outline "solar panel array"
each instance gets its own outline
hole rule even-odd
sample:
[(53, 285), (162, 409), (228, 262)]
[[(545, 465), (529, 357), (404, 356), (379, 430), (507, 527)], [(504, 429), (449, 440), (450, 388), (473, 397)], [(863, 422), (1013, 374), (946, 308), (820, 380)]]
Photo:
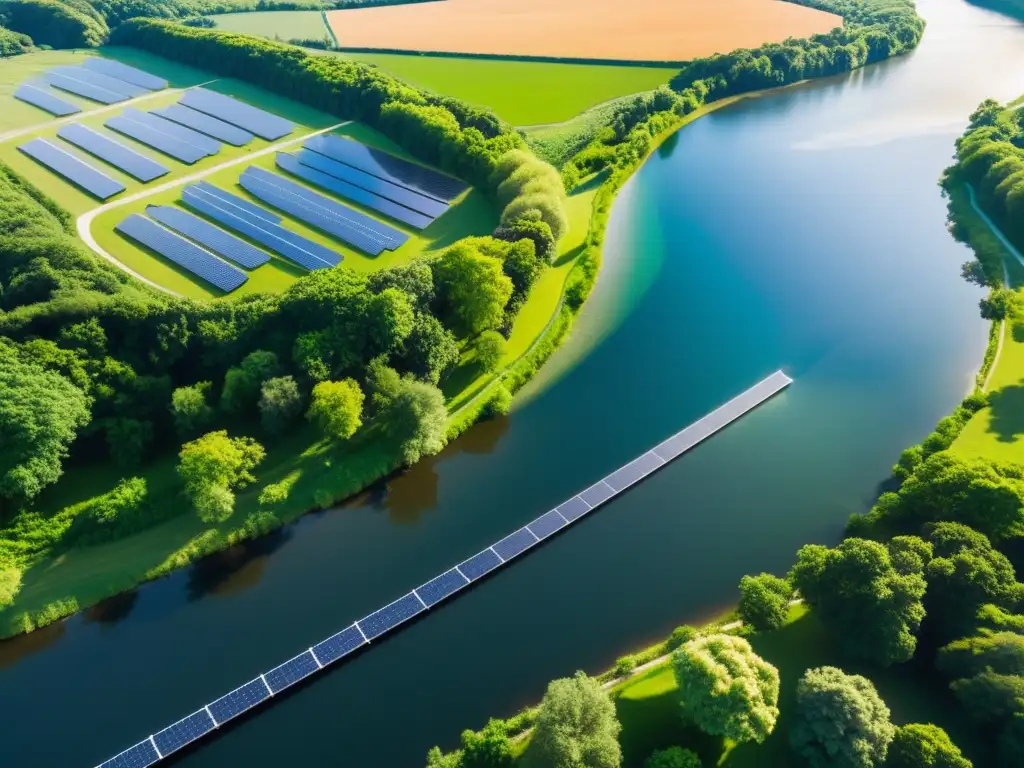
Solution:
[(90, 57), (83, 62), (82, 67), (151, 90), (160, 90), (168, 87), (168, 81), (141, 70), (112, 60), (98, 57)]
[(129, 119), (142, 124), (201, 150), (208, 156), (216, 155), (221, 150), (221, 143), (215, 139), (153, 114), (130, 107), (123, 111), (122, 116)]
[(61, 117), (77, 113), (81, 111), (79, 107), (60, 98), (49, 90), (45, 83), (25, 83), (18, 87), (14, 94), (15, 98), (38, 107), (56, 116)]
[(320, 135), (305, 141), (304, 147), (398, 185), (443, 202), (450, 202), (469, 187), (459, 180), (354, 141), (331, 135)]
[(115, 94), (120, 94), (128, 98), (134, 98), (151, 92), (147, 89), (79, 66), (57, 66), (48, 71), (52, 74), (66, 76), (85, 83), (98, 87)]
[(270, 261), (270, 256), (244, 241), (179, 208), (168, 206), (149, 206), (146, 211), (150, 217), (167, 227), (189, 238), (220, 256), (249, 269), (254, 269)]
[(277, 165), (292, 174), (345, 198), (361, 204), (417, 229), (423, 229), (433, 221), (431, 217), (410, 209), (342, 180), (302, 164), (294, 156), (284, 153), (278, 153), (276, 159)]
[(50, 85), (77, 95), (105, 104), (111, 104), (127, 100), (127, 96), (122, 93), (111, 91), (106, 89), (60, 73), (48, 72), (42, 76)]
[(116, 167), (143, 182), (149, 182), (170, 172), (167, 167), (141, 154), (108, 136), (78, 123), (61, 126), (57, 133), (59, 137)]
[[(587, 489), (498, 542), (384, 607), (372, 613), (310, 649), (221, 698), (204, 709), (217, 725), (250, 709), (287, 687), (353, 652), (439, 603), (535, 545), (596, 507), (583, 500)], [(613, 496), (637, 481), (636, 471), (644, 476), (687, 450), (762, 403), (789, 385), (792, 380), (781, 371), (777, 371), (740, 395), (605, 478), (590, 489), (604, 483)], [(160, 760), (149, 738), (97, 768), (144, 768)], [(198, 719), (193, 740), (208, 732), (208, 722), (198, 718), (198, 712), (189, 717)], [(138, 762), (117, 762), (130, 754)], [(623, 469), (636, 466), (636, 470), (620, 475)], [(612, 483), (621, 487), (613, 490), (609, 479), (617, 477)], [(656, 453), (657, 461), (644, 458)]]
[(202, 133), (229, 144), (236, 146), (243, 146), (253, 140), (254, 136), (249, 132), (213, 117), (179, 104), (175, 104), (162, 108), (152, 110), (152, 114)]
[(72, 154), (44, 139), (37, 138), (17, 147), (21, 151), (99, 199), (104, 200), (125, 190), (125, 185)]
[(281, 222), (281, 217), (240, 196), (228, 192), (205, 181), (198, 181), (194, 186), (201, 190), (221, 199), (235, 207), (241, 208), (247, 212), (264, 220), (276, 224)]
[(131, 214), (115, 226), (115, 230), (151, 249), (217, 288), (225, 292), (233, 291), (243, 284), (248, 278), (243, 272), (219, 259), (209, 252), (147, 218), (139, 214)]
[(186, 164), (192, 164), (206, 157), (207, 153), (199, 148), (144, 124), (120, 115), (109, 118), (103, 125), (162, 152)]
[(275, 140), (291, 133), (295, 127), (294, 123), (238, 100), (204, 88), (199, 87), (187, 90), (179, 103), (234, 125), (267, 140)]

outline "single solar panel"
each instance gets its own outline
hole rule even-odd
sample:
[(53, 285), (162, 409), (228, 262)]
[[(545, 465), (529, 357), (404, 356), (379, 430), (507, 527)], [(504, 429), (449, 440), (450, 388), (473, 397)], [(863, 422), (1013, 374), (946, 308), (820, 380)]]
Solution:
[(235, 290), (248, 279), (246, 275), (236, 268), (218, 259), (210, 253), (182, 237), (162, 227), (153, 221), (139, 214), (132, 214), (115, 226), (115, 230), (151, 249), (222, 291), (229, 292)]
[(593, 508), (579, 496), (575, 496), (557, 507), (557, 511), (570, 522), (572, 522), (581, 517)]
[(608, 499), (615, 495), (616, 491), (609, 486), (603, 479), (579, 494), (580, 498), (587, 502), (591, 507), (596, 507)]
[(433, 218), (413, 210), (335, 177), (302, 164), (293, 156), (283, 153), (278, 153), (276, 160), (277, 165), (290, 173), (337, 194), (342, 197), (379, 212), (421, 231), (432, 222)]
[(165, 757), (195, 741), (210, 731), (214, 729), (216, 725), (210, 715), (204, 708), (181, 720), (153, 735), (153, 740), (161, 755)]
[(161, 759), (151, 741), (147, 739), (112, 758), (103, 763), (99, 768), (147, 768)]
[(249, 132), (213, 117), (179, 104), (175, 104), (162, 108), (152, 110), (152, 114), (210, 136), (225, 143), (237, 146), (242, 146), (252, 141), (254, 136)]
[(148, 89), (77, 66), (59, 66), (51, 69), (50, 73), (66, 76), (102, 88), (107, 91), (121, 94), (129, 98), (133, 98), (150, 93)]
[(414, 590), (424, 604), (429, 608), (458, 591), (470, 582), (456, 569), (451, 569)]
[(409, 593), (398, 600), (356, 622), (368, 640), (372, 640), (387, 632), (426, 609), (415, 593)]
[(506, 562), (534, 545), (539, 540), (535, 537), (526, 526), (510, 534), (492, 546), (494, 550)]
[(565, 518), (559, 513), (556, 508), (544, 514), (528, 525), (529, 530), (539, 539), (543, 539), (562, 528), (568, 524)]
[(168, 173), (170, 169), (109, 137), (81, 124), (74, 123), (60, 127), (57, 133), (59, 137), (122, 170), (142, 182), (148, 182)]
[(125, 190), (125, 185), (100, 171), (84, 161), (44, 139), (37, 138), (17, 147), (21, 151), (99, 199), (104, 200)]
[(207, 156), (205, 152), (199, 148), (168, 135), (136, 121), (122, 116), (115, 116), (107, 120), (104, 125), (109, 128), (125, 135), (162, 152), (186, 164), (192, 164)]
[(208, 708), (219, 726), (250, 709), (269, 697), (270, 693), (262, 678), (258, 677), (209, 704)]
[(310, 138), (303, 144), (307, 148), (399, 185), (444, 202), (450, 201), (467, 189), (467, 185), (459, 180), (354, 141), (337, 136), (324, 134)]
[(476, 555), (459, 564), (458, 568), (466, 577), (472, 581), (481, 577), (498, 566), (502, 563), (501, 559), (489, 548), (482, 551)]
[(37, 84), (24, 84), (18, 87), (14, 94), (15, 98), (38, 107), (56, 116), (65, 116), (77, 113), (81, 111), (79, 107), (58, 97), (47, 89), (45, 83)]
[(254, 269), (270, 261), (270, 256), (246, 242), (181, 209), (171, 206), (150, 206), (145, 210), (150, 217), (167, 227), (191, 239), (217, 254), (246, 268)]
[(433, 218), (439, 217), (448, 210), (449, 205), (378, 177), (307, 149), (300, 149), (292, 155), (303, 165), (322, 172), (399, 204)]
[(201, 87), (197, 87), (188, 90), (180, 100), (181, 104), (235, 125), (266, 140), (275, 140), (291, 133), (295, 127), (294, 123), (238, 100)]
[(221, 144), (216, 140), (173, 122), (143, 111), (131, 107), (124, 109), (123, 116), (202, 150), (206, 155), (211, 156), (220, 152)]
[(648, 452), (622, 467), (606, 477), (605, 481), (617, 491), (620, 491), (644, 478), (665, 463), (662, 459), (652, 452)]
[(136, 68), (112, 60), (99, 57), (90, 57), (83, 62), (82, 66), (90, 70), (116, 78), (120, 80), (152, 90), (160, 90), (168, 87), (168, 81)]
[(245, 198), (226, 191), (205, 181), (199, 181), (193, 186), (203, 191), (249, 213), (274, 224), (281, 223), (281, 217), (266, 209), (259, 206)]
[(104, 104), (111, 104), (126, 100), (127, 96), (57, 73), (47, 72), (43, 76), (48, 83), (56, 88), (76, 94)]
[(366, 642), (358, 628), (354, 624), (340, 632), (314, 646), (312, 650), (318, 660), (325, 666), (345, 656)]
[(264, 674), (264, 678), (270, 687), (274, 694), (276, 694), (319, 670), (319, 666), (310, 651), (308, 650)]

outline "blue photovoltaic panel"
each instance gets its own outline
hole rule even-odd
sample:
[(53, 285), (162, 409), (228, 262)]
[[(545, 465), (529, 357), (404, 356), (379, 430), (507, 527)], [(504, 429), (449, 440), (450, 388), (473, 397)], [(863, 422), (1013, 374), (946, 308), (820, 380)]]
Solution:
[(44, 79), (50, 84), (58, 88), (90, 99), (105, 104), (111, 104), (126, 100), (127, 96), (123, 94), (109, 91), (105, 89), (64, 75), (48, 72), (43, 75)]
[(605, 481), (616, 490), (620, 491), (644, 478), (653, 471), (664, 464), (664, 461), (649, 451), (606, 477)]
[(307, 651), (282, 664), (268, 672), (264, 676), (272, 691), (276, 694), (317, 671), (319, 667), (311, 652)]
[(408, 241), (408, 235), (388, 225), (280, 175), (272, 173), (252, 165), (246, 171), (244, 176), (275, 187), (276, 191), (283, 192), (315, 207), (317, 211), (353, 227), (355, 231), (363, 232), (372, 239), (380, 242), (385, 248), (394, 249)]
[(148, 182), (168, 173), (169, 169), (163, 165), (139, 153), (115, 140), (81, 124), (75, 123), (60, 127), (58, 136), (116, 167), (143, 182)]
[(242, 146), (253, 140), (254, 136), (250, 133), (230, 124), (213, 117), (178, 104), (174, 104), (167, 107), (152, 110), (152, 114), (195, 130), (226, 143), (236, 146)]
[(169, 206), (151, 206), (146, 209), (149, 216), (169, 228), (193, 240), (217, 254), (249, 269), (253, 269), (270, 261), (270, 256), (244, 241), (181, 209)]
[(479, 578), (500, 565), (502, 560), (489, 548), (482, 551), (476, 555), (459, 564), (458, 568), (466, 577), (472, 581)]
[(232, 98), (204, 88), (198, 87), (187, 91), (179, 103), (240, 127), (266, 140), (276, 140), (292, 132), (295, 126), (292, 122)]
[(261, 678), (256, 678), (248, 683), (209, 704), (208, 708), (219, 726), (258, 704), (270, 696), (268, 689)]
[(120, 182), (108, 176), (89, 164), (43, 139), (37, 138), (17, 147), (20, 151), (36, 160), (99, 199), (104, 200), (125, 190), (125, 186)]
[(493, 549), (505, 562), (518, 555), (537, 542), (537, 538), (531, 533), (527, 527), (524, 527), (507, 536), (500, 541), (493, 545)]
[(82, 111), (79, 107), (56, 96), (47, 89), (43, 82), (39, 85), (27, 84), (20, 85), (14, 94), (15, 98), (38, 107), (56, 116), (65, 116)]
[(424, 610), (424, 606), (414, 593), (409, 594), (356, 622), (369, 641), (383, 634)]
[(156, 763), (160, 758), (151, 742), (147, 739), (103, 763), (99, 768), (145, 768)]
[(281, 217), (266, 209), (240, 196), (228, 192), (205, 181), (198, 181), (193, 186), (230, 204), (266, 221), (277, 224), (281, 222)]
[(384, 198), (388, 199), (433, 218), (439, 217), (448, 210), (449, 205), (378, 177), (307, 149), (300, 149), (292, 155), (303, 165), (320, 171), (338, 179), (347, 182)]
[(278, 153), (276, 161), (278, 166), (297, 176), (335, 193), (342, 197), (365, 206), (418, 229), (424, 229), (433, 221), (431, 217), (405, 207), (340, 179), (301, 164), (295, 157), (284, 153)]
[(348, 654), (365, 643), (363, 636), (356, 626), (352, 625), (338, 633), (316, 645), (312, 649), (317, 658), (325, 666)]
[(136, 85), (152, 90), (160, 90), (168, 86), (168, 81), (133, 67), (111, 60), (98, 57), (90, 57), (83, 62), (82, 67)]
[(196, 210), (262, 244), (292, 261), (310, 270), (325, 268), (333, 265), (321, 259), (310, 250), (315, 244), (276, 225), (247, 213), (240, 209), (233, 209), (221, 200), (206, 193), (200, 189), (186, 188), (182, 194), (183, 201)]
[(160, 117), (128, 106), (122, 113), (124, 117), (147, 126), (200, 149), (210, 156), (218, 154), (222, 145), (216, 140), (173, 122)]
[(153, 735), (153, 740), (161, 755), (165, 757), (189, 744), (214, 729), (215, 724), (205, 709), (200, 710)]
[(552, 510), (540, 517), (528, 525), (531, 532), (539, 539), (545, 538), (566, 525), (568, 523), (557, 510)]
[(139, 214), (131, 214), (115, 226), (116, 230), (153, 250), (219, 289), (226, 292), (234, 291), (248, 279), (246, 275), (236, 268), (218, 259), (207, 251)]
[(612, 497), (616, 492), (602, 480), (587, 489), (578, 495), (593, 507), (597, 506), (604, 501)]
[(470, 582), (455, 569), (451, 569), (414, 590), (428, 608), (456, 592)]
[(122, 116), (114, 116), (105, 122), (105, 126), (137, 140), (182, 162), (192, 164), (207, 156), (203, 150), (138, 122)]
[(570, 523), (589, 512), (592, 507), (582, 500), (579, 496), (575, 496), (557, 507), (557, 509)]
[(141, 96), (150, 92), (148, 89), (77, 66), (59, 66), (51, 69), (50, 73), (69, 77), (103, 89), (110, 92), (121, 94), (129, 98)]
[(331, 135), (320, 135), (305, 141), (305, 147), (399, 185), (444, 202), (450, 201), (468, 188), (463, 182), (419, 165), (396, 157), (385, 152), (368, 147), (355, 141)]

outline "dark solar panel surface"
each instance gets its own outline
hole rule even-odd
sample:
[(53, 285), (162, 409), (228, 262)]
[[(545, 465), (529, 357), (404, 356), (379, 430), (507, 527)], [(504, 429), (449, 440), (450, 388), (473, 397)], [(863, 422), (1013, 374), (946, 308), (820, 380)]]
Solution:
[(211, 156), (219, 153), (222, 145), (219, 141), (166, 119), (128, 106), (123, 112), (123, 116), (173, 137), (188, 144), (203, 150), (206, 155)]
[(469, 583), (456, 569), (451, 569), (414, 590), (429, 608), (457, 591)]
[(606, 477), (606, 482), (618, 491), (622, 490), (644, 478), (656, 469), (665, 463), (652, 452), (648, 452)]
[(294, 123), (235, 99), (200, 87), (188, 90), (180, 100), (181, 104), (235, 125), (266, 140), (276, 140), (292, 132), (295, 127)]
[(178, 104), (174, 104), (167, 107), (152, 110), (152, 114), (195, 130), (221, 141), (236, 146), (242, 146), (253, 140), (254, 136), (250, 133), (230, 124), (213, 117)]
[(615, 491), (602, 480), (580, 493), (579, 496), (593, 507), (598, 505), (615, 494)]
[(115, 116), (107, 120), (104, 125), (118, 132), (135, 139), (180, 161), (188, 164), (192, 164), (207, 156), (203, 150), (141, 123), (122, 116)]
[(276, 694), (317, 671), (319, 667), (311, 652), (308, 650), (264, 674), (264, 677), (272, 691)]
[(44, 83), (42, 87), (30, 84), (22, 84), (14, 93), (15, 98), (38, 107), (58, 117), (77, 113), (82, 110), (77, 106), (60, 98), (47, 90)]
[(371, 174), (307, 149), (300, 149), (292, 155), (303, 165), (322, 172), (416, 211), (433, 218), (438, 217), (448, 211), (449, 205), (378, 177)]
[(49, 72), (43, 75), (44, 79), (50, 84), (58, 88), (90, 99), (105, 104), (111, 104), (126, 100), (127, 96), (60, 74)]
[(493, 548), (502, 559), (507, 561), (520, 554), (537, 542), (537, 538), (530, 532), (528, 528), (524, 527), (510, 534), (492, 546)]
[(570, 523), (589, 512), (591, 507), (577, 495), (558, 506), (557, 509)]
[(99, 768), (145, 768), (157, 762), (160, 758), (151, 742), (147, 739), (103, 763)]
[(327, 174), (304, 165), (291, 155), (279, 153), (276, 160), (278, 166), (297, 176), (335, 193), (342, 197), (384, 214), (417, 229), (423, 229), (433, 221), (431, 217), (410, 209)]
[(368, 640), (372, 640), (390, 630), (424, 610), (424, 606), (414, 593), (409, 593), (398, 600), (371, 614), (357, 622), (361, 630)]
[(270, 211), (238, 195), (228, 192), (205, 181), (198, 181), (193, 186), (230, 204), (235, 207), (240, 208), (248, 213), (272, 223), (281, 223), (281, 217)]
[(472, 581), (477, 579), (500, 565), (502, 561), (490, 548), (488, 548), (459, 564), (458, 568), (466, 577)]
[(152, 90), (160, 90), (169, 86), (167, 81), (144, 71), (112, 60), (98, 57), (90, 57), (83, 62), (82, 67), (103, 74)]
[(134, 98), (151, 92), (147, 89), (79, 66), (59, 66), (51, 69), (50, 73), (66, 76), (87, 83), (111, 92), (121, 94), (128, 98)]
[(153, 740), (161, 755), (165, 757), (194, 741), (214, 729), (215, 723), (204, 708), (173, 724), (167, 728), (153, 735)]
[(235, 290), (247, 280), (247, 276), (236, 268), (218, 259), (207, 251), (139, 214), (131, 214), (114, 228), (118, 231), (146, 246), (222, 291), (229, 292)]
[(178, 208), (170, 206), (151, 206), (146, 209), (149, 216), (164, 225), (195, 241), (215, 253), (246, 268), (254, 269), (270, 261), (270, 256), (246, 242), (200, 218)]
[(305, 141), (305, 147), (399, 185), (444, 202), (450, 201), (467, 189), (467, 185), (456, 179), (348, 139), (330, 135), (320, 135)]
[(539, 540), (545, 538), (566, 525), (568, 523), (557, 510), (552, 510), (538, 518), (527, 526), (531, 531)]
[(362, 635), (356, 626), (352, 625), (338, 633), (316, 645), (312, 649), (319, 661), (325, 666), (348, 654), (365, 643)]
[(207, 706), (218, 724), (222, 724), (235, 717), (258, 704), (270, 696), (268, 689), (260, 677), (255, 679), (211, 703)]
[(99, 199), (104, 200), (123, 191), (125, 187), (121, 182), (108, 176), (91, 165), (44, 139), (37, 138), (17, 147), (21, 151)]
[(149, 182), (170, 172), (167, 167), (145, 156), (109, 137), (81, 124), (75, 123), (60, 127), (58, 136), (116, 167), (143, 182)]

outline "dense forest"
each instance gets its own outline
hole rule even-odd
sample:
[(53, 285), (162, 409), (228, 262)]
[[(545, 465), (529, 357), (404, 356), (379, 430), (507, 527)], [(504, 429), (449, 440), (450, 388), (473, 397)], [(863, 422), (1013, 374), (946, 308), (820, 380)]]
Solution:
[(0, 26), (0, 58), (12, 56), (32, 51), (34, 47), (32, 39), (27, 35)]

